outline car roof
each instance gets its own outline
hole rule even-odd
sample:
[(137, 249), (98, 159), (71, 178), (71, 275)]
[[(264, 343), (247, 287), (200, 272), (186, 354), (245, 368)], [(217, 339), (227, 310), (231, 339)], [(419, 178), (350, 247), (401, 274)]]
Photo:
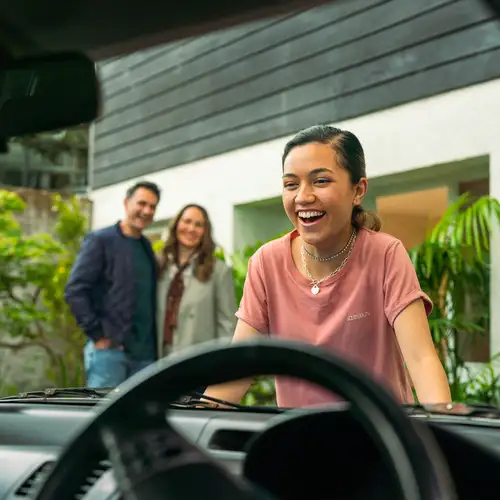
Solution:
[[(57, 52), (69, 50), (82, 51), (97, 59), (109, 58), (151, 46), (216, 30), (267, 16), (286, 14), (294, 10), (305, 10), (322, 3), (330, 3), (326, 0), (241, 0), (237, 1), (215, 0), (208, 2), (196, 2), (189, 0), (182, 2), (159, 2), (155, 0), (124, 0), (120, 2), (94, 0), (69, 2), (61, 0), (12, 0), (0, 2), (0, 45), (4, 56), (19, 57), (33, 56), (46, 52)], [(367, 0), (346, 0), (351, 1), (367, 3)]]
[[(44, 52), (59, 52), (69, 50), (85, 52), (96, 60), (113, 57), (151, 46), (201, 34), (268, 16), (287, 14), (294, 11), (306, 10), (323, 3), (342, 2), (368, 4), (374, 0), (243, 0), (236, 1), (214, 0), (207, 2), (195, 2), (191, 0), (180, 2), (159, 2), (155, 0), (123, 0), (119, 2), (95, 0), (69, 2), (65, 0), (8, 0), (0, 3), (0, 57), (22, 57), (38, 55)], [(500, 0), (461, 0), (466, 1), (483, 1), (500, 14)]]

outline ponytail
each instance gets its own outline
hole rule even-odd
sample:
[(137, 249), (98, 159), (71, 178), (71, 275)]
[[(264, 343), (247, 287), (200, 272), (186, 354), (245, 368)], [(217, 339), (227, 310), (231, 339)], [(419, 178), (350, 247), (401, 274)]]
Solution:
[(381, 222), (378, 216), (373, 212), (369, 211), (365, 211), (362, 206), (358, 205), (353, 206), (351, 221), (353, 227), (357, 230), (364, 228), (377, 232), (381, 230)]

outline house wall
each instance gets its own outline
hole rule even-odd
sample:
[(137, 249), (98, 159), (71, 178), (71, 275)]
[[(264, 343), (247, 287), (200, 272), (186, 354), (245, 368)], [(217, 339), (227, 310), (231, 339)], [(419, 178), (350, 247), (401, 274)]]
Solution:
[[(286, 136), (312, 123), (325, 122), (337, 123), (495, 78), (500, 77), (500, 26), (481, 0), (343, 0), (302, 12), (265, 20), (139, 52), (100, 65), (104, 96), (104, 117), (96, 123), (92, 179), (93, 188), (98, 189), (181, 165), (190, 166), (204, 159), (251, 147), (259, 148), (259, 144)], [(385, 134), (387, 144), (393, 140), (385, 131), (378, 129), (377, 134)], [(214, 164), (214, 175), (218, 175), (220, 167)]]

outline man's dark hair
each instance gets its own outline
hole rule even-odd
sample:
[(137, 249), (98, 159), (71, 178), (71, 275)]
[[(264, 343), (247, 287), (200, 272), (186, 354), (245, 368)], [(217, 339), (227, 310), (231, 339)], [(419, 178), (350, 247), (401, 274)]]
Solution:
[(129, 199), (134, 195), (137, 190), (141, 188), (146, 189), (154, 193), (160, 202), (161, 192), (157, 184), (151, 182), (145, 181), (139, 181), (128, 189), (126, 192), (126, 198)]

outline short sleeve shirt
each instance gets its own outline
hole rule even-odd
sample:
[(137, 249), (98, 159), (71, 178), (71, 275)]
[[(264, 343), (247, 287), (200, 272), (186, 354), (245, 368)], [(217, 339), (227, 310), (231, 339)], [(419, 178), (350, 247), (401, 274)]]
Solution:
[[(291, 242), (299, 234), (294, 231), (261, 247), (250, 259), (243, 295), (237, 317), (261, 333), (310, 343), (332, 351), (369, 372), (378, 382), (386, 386), (400, 403), (414, 403), (411, 383), (394, 330), (394, 323), (399, 314), (411, 303), (421, 298), (424, 302), (427, 314), (432, 311), (432, 302), (422, 290), (407, 251), (399, 240), (385, 233), (361, 229), (346, 265), (335, 275), (322, 283), (320, 294), (312, 295), (310, 280), (301, 274), (294, 264), (291, 251)], [(336, 396), (307, 382), (281, 377), (276, 377), (277, 405), (285, 407), (302, 407), (327, 403), (339, 400)]]

